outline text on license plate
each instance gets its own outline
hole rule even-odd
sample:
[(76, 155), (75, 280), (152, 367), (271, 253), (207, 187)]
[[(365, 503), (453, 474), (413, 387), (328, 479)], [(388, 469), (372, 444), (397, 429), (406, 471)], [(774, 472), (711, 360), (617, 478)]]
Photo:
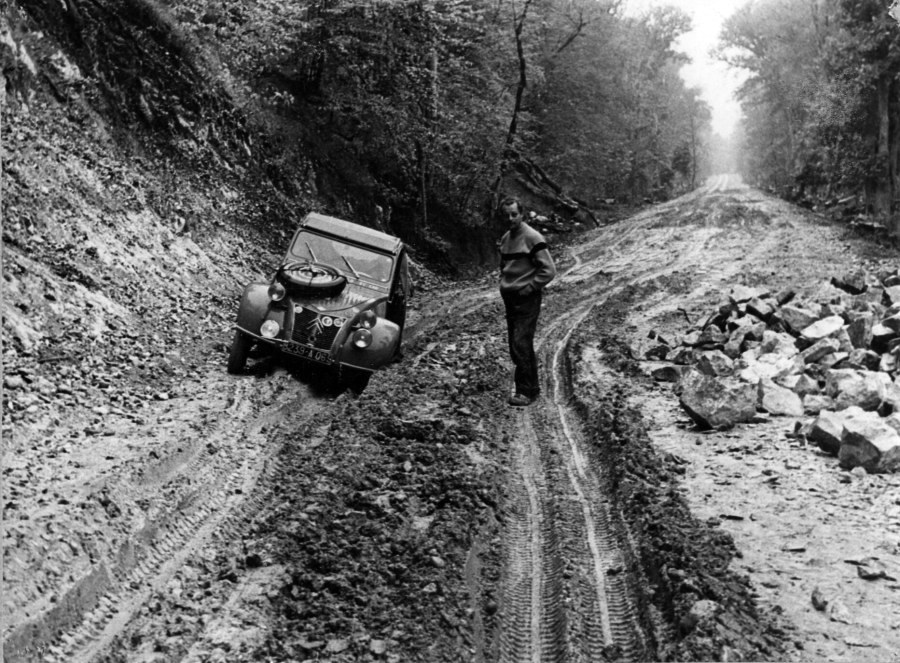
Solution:
[(331, 363), (332, 359), (328, 353), (320, 350), (299, 344), (295, 342), (288, 342), (283, 347), (284, 350), (294, 355), (324, 363)]

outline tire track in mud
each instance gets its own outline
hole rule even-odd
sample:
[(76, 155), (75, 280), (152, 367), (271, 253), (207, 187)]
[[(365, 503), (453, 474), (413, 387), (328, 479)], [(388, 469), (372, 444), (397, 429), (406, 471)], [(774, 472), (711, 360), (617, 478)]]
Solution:
[[(307, 431), (302, 444), (315, 447), (324, 439), (329, 428), (327, 424), (315, 427), (315, 418), (321, 411), (321, 404), (300, 396), (293, 402), (285, 405), (271, 418), (279, 420), (279, 425), (271, 430), (271, 437), (279, 441), (270, 446), (262, 471), (251, 481), (246, 479), (242, 494), (250, 496), (236, 508), (226, 513), (220, 521), (207, 523), (205, 535), (183, 552), (181, 563), (191, 561), (189, 553), (203, 552), (208, 560), (213, 552), (220, 555), (226, 550), (234, 550), (259, 514), (270, 508), (273, 501), (273, 488), (289, 469), (289, 460), (281, 453), (285, 446), (293, 443), (295, 431)], [(177, 660), (198, 662), (208, 660), (211, 652), (218, 648), (217, 634), (230, 627), (230, 622), (247, 610), (245, 603), (254, 599), (253, 587), (266, 586), (268, 591), (274, 591), (278, 578), (277, 574), (261, 581), (249, 567), (230, 585), (216, 581), (221, 569), (213, 565), (213, 570), (192, 579), (183, 578), (182, 593), (197, 595), (205, 582), (216, 582), (218, 589), (227, 588), (224, 593), (218, 593), (215, 598), (197, 599), (183, 603), (168, 596), (165, 585), (179, 570), (180, 564), (172, 567), (170, 574), (161, 574), (148, 586), (138, 609), (155, 599), (165, 602), (166, 617), (170, 621), (184, 615), (186, 624), (197, 611), (197, 603), (206, 600), (223, 602), (207, 613), (212, 617), (196, 630), (187, 629), (179, 634)], [(142, 660), (149, 655), (154, 636), (159, 631), (158, 616), (140, 614), (136, 612), (124, 628), (113, 635), (100, 661)], [(267, 569), (264, 565), (255, 570), (264, 574), (276, 567)]]
[[(145, 467), (115, 489), (129, 493), (130, 500), (157, 505), (141, 514), (141, 521), (122, 537), (117, 554), (101, 559), (86, 575), (59, 595), (55, 608), (19, 626), (4, 640), (4, 655), (7, 660), (58, 663), (94, 660), (127, 626), (153, 592), (160, 590), (180, 566), (218, 533), (228, 534), (259, 507), (253, 487), (271, 470), (277, 449), (268, 443), (289, 408), (315, 412), (320, 406), (306, 398), (298, 407), (296, 389), (273, 393), (271, 384), (260, 391), (258, 386), (246, 380), (231, 381), (231, 391), (225, 411), (203, 432), (184, 430), (184, 451)], [(260, 401), (272, 400), (261, 408)]]
[[(565, 366), (560, 362), (570, 335), (593, 309), (594, 303), (589, 301), (555, 320), (541, 335), (542, 356), (549, 357), (549, 397), (538, 402), (535, 407), (517, 414), (517, 450), (514, 468), (526, 487), (531, 508), (521, 519), (510, 518), (510, 530), (518, 533), (509, 540), (512, 560), (522, 556), (521, 546), (528, 544), (530, 555), (541, 558), (540, 569), (553, 569), (551, 573), (531, 574), (532, 589), (526, 598), (521, 591), (511, 598), (510, 612), (531, 615), (529, 639), (523, 643), (520, 634), (513, 647), (503, 652), (502, 661), (551, 661), (642, 660), (647, 649), (631, 595), (633, 591), (623, 561), (631, 554), (622, 551), (624, 538), (613, 524), (603, 484), (587, 463), (575, 415), (567, 405)], [(501, 628), (516, 630), (514, 619), (504, 614)], [(543, 523), (532, 514), (554, 513), (552, 523)], [(564, 596), (579, 610), (567, 609)]]
[(528, 661), (533, 662), (563, 660), (563, 627), (561, 605), (561, 586), (562, 570), (554, 533), (553, 519), (546, 498), (548, 491), (546, 477), (541, 467), (540, 445), (527, 412), (520, 412), (515, 418), (515, 433), (518, 443), (514, 447), (512, 462), (516, 475), (524, 481), (508, 506), (510, 516), (506, 542), (509, 551), (505, 577), (501, 591), (504, 600), (501, 609), (500, 662)]
[[(639, 614), (637, 588), (645, 584), (629, 561), (635, 558), (627, 529), (606, 498), (602, 468), (590, 467), (578, 416), (569, 405), (571, 384), (563, 359), (570, 336), (597, 307), (628, 288), (644, 286), (681, 273), (696, 292), (726, 283), (740, 271), (742, 262), (772, 251), (796, 225), (790, 220), (765, 232), (740, 220), (729, 227), (728, 211), (709, 215), (706, 223), (696, 224), (697, 205), (707, 201), (707, 197), (745, 189), (724, 178), (691, 195), (657, 207), (611, 229), (604, 229), (574, 253), (574, 264), (550, 286), (565, 303), (555, 305), (557, 316), (538, 333), (537, 349), (546, 369), (544, 379), (549, 395), (515, 417), (516, 436), (511, 470), (522, 486), (512, 488), (506, 522), (506, 574), (501, 586), (501, 661), (584, 661), (607, 660), (638, 661), (653, 655), (653, 634), (644, 631), (647, 617)], [(735, 258), (706, 267), (703, 251), (716, 243), (728, 242), (732, 232), (760, 234), (750, 254), (745, 251), (746, 239), (734, 243)], [(668, 288), (651, 288), (647, 306), (665, 307)], [(566, 568), (562, 574), (545, 570)], [(572, 608), (559, 598), (565, 594)]]

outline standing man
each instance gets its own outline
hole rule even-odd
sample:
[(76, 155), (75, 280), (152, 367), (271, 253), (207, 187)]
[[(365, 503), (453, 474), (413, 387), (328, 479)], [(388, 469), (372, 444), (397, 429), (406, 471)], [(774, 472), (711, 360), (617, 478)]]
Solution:
[(525, 406), (533, 402), (540, 393), (537, 361), (533, 343), (542, 300), (542, 289), (556, 276), (556, 269), (543, 236), (524, 221), (524, 210), (520, 201), (515, 198), (505, 198), (500, 205), (501, 215), (508, 220), (509, 230), (504, 234), (499, 243), (500, 261), (500, 292), (505, 305), (510, 354), (515, 367), (515, 382), (516, 392), (509, 400), (510, 405)]

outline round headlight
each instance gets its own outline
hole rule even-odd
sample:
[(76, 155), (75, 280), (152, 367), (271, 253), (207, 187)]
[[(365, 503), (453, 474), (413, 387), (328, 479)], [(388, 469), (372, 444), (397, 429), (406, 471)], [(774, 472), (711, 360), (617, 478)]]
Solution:
[(278, 334), (280, 330), (280, 326), (279, 323), (273, 320), (265, 320), (260, 327), (260, 334), (265, 338), (275, 338)]
[(377, 317), (373, 310), (366, 310), (361, 313), (359, 318), (358, 325), (364, 329), (370, 329), (374, 327), (377, 321)]
[(333, 322), (332, 318), (328, 316), (322, 316), (321, 318), (321, 322), (324, 327), (328, 327), (332, 326)]
[(268, 295), (272, 301), (280, 301), (284, 298), (286, 294), (286, 290), (284, 286), (280, 283), (276, 281), (271, 284), (268, 289)]
[(356, 348), (363, 349), (369, 347), (373, 341), (372, 333), (366, 329), (357, 329), (353, 334), (352, 338), (353, 344)]

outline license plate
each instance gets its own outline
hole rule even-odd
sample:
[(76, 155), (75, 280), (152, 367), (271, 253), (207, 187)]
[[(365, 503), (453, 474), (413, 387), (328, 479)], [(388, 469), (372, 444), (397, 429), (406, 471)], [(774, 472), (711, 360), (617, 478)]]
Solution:
[(326, 352), (294, 342), (289, 342), (283, 345), (283, 350), (291, 354), (323, 363), (333, 363), (330, 355)]

